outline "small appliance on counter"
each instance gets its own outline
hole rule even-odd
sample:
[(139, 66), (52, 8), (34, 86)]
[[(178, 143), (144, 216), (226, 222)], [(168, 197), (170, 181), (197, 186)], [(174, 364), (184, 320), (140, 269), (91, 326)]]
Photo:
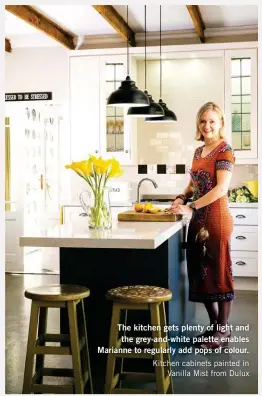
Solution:
[(109, 194), (110, 200), (110, 206), (113, 207), (132, 207), (131, 190), (130, 184), (127, 182), (118, 182), (112, 181), (114, 182), (108, 182), (110, 195)]
[(249, 190), (254, 197), (258, 198), (258, 181), (256, 180), (246, 180), (241, 182), (246, 185)]

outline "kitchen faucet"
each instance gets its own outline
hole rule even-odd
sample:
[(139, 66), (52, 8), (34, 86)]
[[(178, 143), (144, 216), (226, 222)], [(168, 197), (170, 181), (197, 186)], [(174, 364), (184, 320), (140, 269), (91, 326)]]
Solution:
[(151, 181), (156, 189), (158, 187), (157, 183), (152, 179), (150, 178), (143, 178), (143, 180), (142, 178), (138, 184), (137, 191), (137, 201), (138, 203), (140, 199), (139, 195), (139, 191), (141, 184), (145, 181)]

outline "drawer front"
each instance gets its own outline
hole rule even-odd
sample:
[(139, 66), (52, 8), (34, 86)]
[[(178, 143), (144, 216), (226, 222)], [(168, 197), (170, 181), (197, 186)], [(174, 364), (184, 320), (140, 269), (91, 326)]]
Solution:
[(231, 250), (236, 251), (258, 251), (258, 235), (257, 231), (258, 227), (252, 226), (254, 227), (242, 226), (244, 227), (239, 226), (235, 226), (231, 237)]
[(257, 277), (258, 275), (258, 257), (257, 253), (253, 252), (246, 252), (245, 257), (243, 256), (243, 252), (239, 251), (241, 252), (234, 252), (234, 254), (232, 254), (232, 262), (233, 276), (248, 277)]
[(234, 224), (237, 225), (258, 225), (258, 209), (256, 208), (230, 208), (230, 212), (234, 220)]

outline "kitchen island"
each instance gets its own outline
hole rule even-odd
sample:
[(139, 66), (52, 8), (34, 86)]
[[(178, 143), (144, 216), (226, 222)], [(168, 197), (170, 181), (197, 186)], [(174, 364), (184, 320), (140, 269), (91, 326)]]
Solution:
[[(181, 247), (185, 236), (185, 226), (182, 220), (175, 222), (118, 222), (114, 220), (112, 229), (100, 231), (88, 229), (86, 217), (81, 217), (77, 223), (59, 226), (50, 233), (46, 232), (46, 236), (24, 236), (20, 238), (20, 246), (54, 247), (60, 247), (60, 283), (67, 284), (78, 284), (90, 288), (90, 296), (85, 301), (85, 305), (92, 371), (95, 378), (99, 376), (104, 380), (106, 355), (98, 353), (98, 347), (108, 347), (112, 303), (106, 300), (105, 295), (108, 289), (119, 286), (140, 284), (153, 285), (169, 288), (173, 294), (173, 298), (167, 305), (167, 322), (171, 325), (178, 325), (191, 322), (194, 316), (194, 304), (188, 301), (188, 287), (185, 258), (185, 250)], [(148, 323), (149, 317), (143, 312), (128, 312), (127, 324), (132, 323), (138, 324)], [(63, 333), (67, 331), (66, 317), (62, 312), (61, 317), (61, 325)], [(180, 332), (175, 331), (170, 335), (178, 335)], [(97, 386), (96, 391), (102, 391)]]

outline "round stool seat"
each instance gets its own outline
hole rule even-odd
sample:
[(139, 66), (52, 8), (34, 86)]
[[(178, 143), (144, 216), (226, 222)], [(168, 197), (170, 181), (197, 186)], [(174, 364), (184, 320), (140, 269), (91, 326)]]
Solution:
[(38, 287), (34, 287), (26, 290), (25, 293), (25, 297), (32, 300), (45, 301), (70, 301), (82, 299), (87, 298), (90, 294), (90, 290), (84, 286), (74, 285), (51, 284), (50, 285), (46, 285)]
[(168, 289), (162, 288), (157, 286), (139, 285), (135, 285), (133, 286), (124, 286), (111, 289), (107, 292), (106, 297), (109, 301), (110, 300), (117, 302), (123, 302), (132, 304), (147, 303), (154, 303), (168, 301), (172, 298), (172, 292)]

